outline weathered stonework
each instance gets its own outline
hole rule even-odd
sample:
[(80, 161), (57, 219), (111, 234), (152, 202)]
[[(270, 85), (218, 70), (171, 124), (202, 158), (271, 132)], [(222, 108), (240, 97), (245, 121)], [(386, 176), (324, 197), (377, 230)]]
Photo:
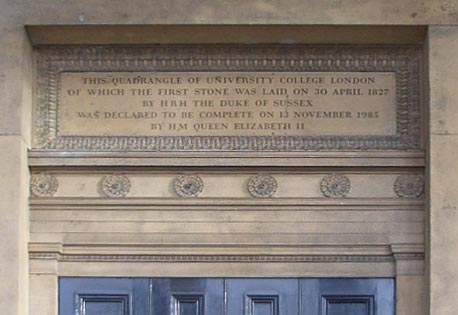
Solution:
[[(54, 259), (60, 261), (87, 262), (169, 262), (173, 263), (180, 262), (268, 262), (291, 262), (298, 263), (302, 262), (327, 263), (344, 262), (348, 263), (389, 262), (394, 262), (394, 256), (360, 255), (77, 255), (49, 253), (31, 253), (31, 259)], [(412, 260), (421, 260), (425, 258), (420, 254), (415, 257), (408, 257)]]
[(351, 188), (351, 184), (350, 180), (346, 176), (338, 174), (333, 174), (325, 176), (322, 180), (320, 186), (322, 192), (324, 196), (329, 197), (346, 197), (349, 192), (350, 192)]
[(277, 182), (273, 176), (261, 174), (260, 175), (256, 175), (252, 177), (248, 180), (247, 188), (251, 196), (258, 198), (267, 198), (273, 196), (277, 190)]
[(174, 189), (178, 196), (186, 198), (189, 197), (198, 197), (202, 193), (203, 189), (203, 181), (199, 176), (195, 175), (181, 175), (175, 179), (174, 184)]
[(31, 177), (30, 186), (30, 190), (33, 195), (39, 197), (48, 197), (53, 196), (57, 192), (58, 188), (58, 182), (56, 178), (52, 175), (48, 174), (38, 174)]
[[(31, 279), (32, 277), (31, 291), (33, 296), (32, 301), (42, 301), (37, 304), (32, 302), (32, 305), (34, 305), (33, 310), (37, 310), (41, 313), (46, 314), (54, 314), (58, 311), (54, 311), (53, 312), (52, 307), (56, 302), (54, 301), (56, 296), (57, 296), (56, 291), (52, 289), (43, 288), (43, 278), (47, 278), (47, 279), (51, 278), (51, 281), (47, 281), (46, 283), (57, 283), (56, 279), (58, 274), (59, 275), (69, 275), (78, 276), (77, 272), (75, 270), (73, 274), (72, 275), (71, 267), (63, 267), (63, 264), (57, 263), (59, 266), (55, 267), (55, 271), (48, 271), (50, 270), (43, 271), (44, 267), (43, 269), (42, 265), (49, 262), (52, 260), (47, 259), (46, 257), (41, 260), (39, 259), (35, 259), (34, 255), (31, 255), (33, 268), (30, 268), (32, 269), (34, 274), (32, 274)], [(404, 280), (402, 276), (400, 276), (396, 275), (397, 279), (397, 286), (400, 287), (409, 287), (409, 286), (405, 284), (410, 284), (410, 287), (412, 287), (411, 293), (406, 292), (408, 291), (402, 291), (405, 292), (401, 295), (400, 295), (398, 301), (399, 299), (398, 307), (404, 307), (405, 312), (397, 312), (397, 314), (409, 314), (413, 313), (417, 314), (421, 314), (426, 308), (422, 309), (421, 307), (417, 307), (420, 309), (421, 308), (420, 312), (416, 311), (412, 311), (412, 308), (407, 308), (406, 305), (408, 306), (414, 302), (411, 301), (417, 301), (419, 300), (418, 296), (421, 296), (422, 287), (421, 283), (417, 281), (413, 282), (409, 282)], [(71, 262), (74, 261), (79, 261), (78, 265), (81, 266), (78, 268), (80, 268), (78, 272), (81, 272), (81, 268), (85, 268), (87, 263), (88, 264), (92, 264), (91, 266), (93, 274), (93, 275), (97, 276), (97, 270), (101, 270), (105, 266), (101, 265), (105, 262), (103, 259), (103, 254), (95, 253), (84, 253), (84, 252), (79, 255), (80, 256), (75, 258), (74, 256), (68, 256), (61, 258), (64, 260), (68, 260), (66, 261), (71, 263), (66, 266), (73, 266)], [(395, 224), (395, 219), (397, 218), (401, 218), (400, 222), (406, 218), (411, 218), (413, 213), (412, 211), (404, 211), (406, 212), (402, 214), (406, 216), (404, 218), (403, 216), (394, 218), (391, 216), (394, 214), (398, 215), (397, 210), (398, 210), (396, 202), (403, 202), (408, 203), (411, 201), (407, 199), (409, 198), (396, 198), (398, 199), (392, 201), (393, 203), (381, 211), (379, 212), (386, 214), (386, 216), (391, 218), (394, 222), (392, 223)], [(69, 204), (65, 206), (66, 208), (64, 212), (68, 213), (68, 217), (70, 221), (72, 215), (76, 215), (80, 216), (81, 214), (86, 213), (92, 215), (94, 214), (99, 215), (98, 213), (92, 213), (94, 212), (98, 212), (102, 213), (105, 211), (86, 211), (87, 209), (92, 207), (94, 205), (90, 204), (87, 204), (88, 202), (87, 200), (83, 200), (80, 204), (84, 204), (85, 201), (87, 205), (81, 205), (82, 208), (86, 207), (79, 214), (79, 211), (71, 212), (70, 211), (73, 207), (74, 206), (69, 203)], [(414, 229), (415, 228), (418, 230), (413, 232), (421, 235), (422, 231), (420, 229), (421, 223), (417, 223), (422, 221), (421, 220), (421, 209), (417, 209), (413, 212), (415, 212), (415, 217), (417, 221), (412, 221), (405, 225), (410, 227)], [(149, 272), (147, 271), (149, 266), (144, 267), (143, 271), (136, 271), (139, 269), (138, 265), (135, 261), (134, 263), (134, 267), (128, 271), (124, 271), (123, 275), (129, 276), (136, 275), (140, 275), (141, 277), (141, 272), (145, 273)], [(112, 259), (115, 261), (119, 259), (118, 261), (122, 262), (132, 260), (133, 262), (136, 258), (148, 260), (149, 259), (153, 260), (156, 258), (146, 258), (146, 256), (138, 255), (139, 256), (131, 255), (128, 254), (124, 257), (120, 258), (116, 257)], [(56, 205), (58, 204), (54, 205), (50, 205), (48, 210), (45, 205), (45, 208), (41, 204), (42, 210), (40, 211), (43, 211), (42, 215), (46, 217), (46, 212), (54, 212), (56, 216), (56, 220), (59, 220), (58, 215), (59, 215), (58, 211), (51, 211), (60, 208), (62, 208), (62, 205)], [(398, 13), (397, 17), (393, 17), (393, 15), (390, 16), (390, 19), (392, 19), (396, 20), (401, 14), (406, 16), (409, 20), (411, 22), (409, 22), (404, 19), (400, 19), (406, 23), (415, 23), (419, 21), (419, 19), (412, 18), (408, 17), (406, 12), (401, 8)], [(422, 242), (421, 237), (413, 240), (413, 238), (408, 236), (409, 233), (405, 233), (405, 238), (401, 239), (397, 239), (393, 241), (406, 242)], [(372, 242), (382, 242), (385, 240), (390, 239), (386, 236), (390, 234), (387, 231), (387, 233), (383, 235), (383, 240), (382, 237), (381, 237), (377, 239), (369, 237), (370, 238), (365, 238)], [(388, 184), (389, 185), (383, 186), (391, 193), (391, 197), (394, 196), (393, 185), (394, 179), (391, 179)], [(390, 162), (394, 164), (389, 166), (395, 168), (396, 168), (397, 166), (400, 171), (404, 171), (404, 167), (409, 167), (409, 165), (405, 164), (401, 166), (399, 165), (395, 165), (396, 163), (391, 162), (394, 160), (389, 158), (385, 160), (392, 161)], [(61, 195), (61, 192), (59, 187), (59, 198), (34, 198), (33, 202), (46, 202), (48, 201), (44, 199), (60, 199)], [(114, 202), (110, 200), (102, 200), (102, 198), (98, 198), (101, 199), (95, 202), (100, 202), (100, 209), (104, 209), (105, 208), (107, 203)], [(267, 205), (266, 200), (251, 200), (252, 203), (250, 205), (254, 207), (259, 207), (259, 205), (256, 205), (255, 202), (262, 202), (263, 205)], [(315, 184), (320, 180), (318, 179), (319, 180), (315, 180), (314, 185), (312, 188), (314, 188), (314, 193), (317, 195), (321, 194), (320, 193), (319, 187)], [(420, 15), (420, 21), (423, 21), (425, 15), (427, 15), (430, 13), (424, 13), (427, 11), (422, 11), (415, 13)], [(353, 175), (349, 176), (353, 183), (359, 187), (361, 182), (357, 182), (357, 180)], [(74, 19), (73, 13), (66, 13), (66, 21), (74, 21), (69, 19)], [(365, 213), (365, 218), (369, 218), (373, 217), (373, 209), (370, 209), (367, 211), (371, 213)], [(111, 239), (107, 238), (104, 240), (108, 243), (112, 241), (118, 241), (119, 243), (119, 238), (115, 239), (116, 235), (113, 235)], [(162, 266), (169, 265), (179, 265), (177, 264), (170, 264), (168, 260), (162, 257), (159, 257), (158, 260), (161, 259), (165, 259), (165, 263), (161, 265), (164, 265)], [(157, 239), (149, 238), (148, 237), (148, 241), (153, 242), (160, 243), (161, 238), (155, 238)], [(348, 205), (344, 205), (344, 207), (349, 208), (352, 210), (348, 212), (354, 211), (355, 205), (351, 204), (346, 204)], [(358, 208), (359, 207), (370, 208), (369, 201), (368, 202), (366, 198), (367, 203), (364, 205), (359, 205), (355, 206)], [(83, 145), (84, 146), (80, 146), (75, 142), (75, 147), (76, 147), (80, 148), (73, 151), (78, 153), (81, 148), (87, 148)], [(374, 231), (379, 229), (379, 225), (378, 224), (374, 224), (371, 228), (373, 232)], [(120, 263), (119, 266), (119, 270), (127, 270), (127, 268), (125, 268), (125, 264)], [(44, 147), (43, 147), (45, 150), (54, 154), (54, 151), (58, 151), (58, 149), (55, 150)], [(336, 215), (342, 215), (342, 213), (340, 209), (334, 209)], [(410, 275), (407, 277), (414, 278), (421, 278), (421, 272), (419, 272), (418, 275), (414, 276), (410, 276)], [(56, 244), (59, 244), (60, 240), (59, 241), (58, 236), (61, 231), (58, 233), (54, 233), (56, 236)], [(114, 274), (118, 274), (111, 270), (107, 272), (107, 276), (113, 275)], [(301, 264), (296, 264), (298, 263), (289, 265), (290, 266), (294, 265), (295, 266), (291, 269), (300, 268), (299, 265), (303, 265)], [(338, 276), (344, 274), (348, 275), (348, 274), (341, 271), (338, 272), (342, 272), (340, 274), (337, 272), (332, 275)], [(387, 276), (394, 277), (394, 272), (390, 273), (385, 273), (384, 276)], [(219, 213), (221, 209), (218, 209), (214, 211), (207, 211), (208, 213), (212, 212), (212, 216), (214, 212), (219, 214)], [(110, 150), (110, 145), (104, 145), (103, 148), (105, 150)], [(283, 187), (283, 183), (282, 181), (281, 186), (282, 188), (281, 193), (286, 192), (288, 192), (288, 189), (284, 190)], [(279, 270), (283, 270), (288, 269), (283, 265), (278, 267)], [(441, 294), (442, 295), (445, 299), (446, 295), (447, 294), (442, 294), (441, 290), (436, 290), (438, 291), (437, 295)], [(200, 199), (195, 201), (192, 200), (188, 201), (184, 201), (182, 200), (181, 202), (200, 202), (201, 200)], [(449, 235), (453, 235), (453, 229), (447, 229)], [(177, 261), (180, 259), (188, 259), (183, 256), (175, 256), (177, 257)], [(352, 243), (352, 239), (349, 237), (345, 239), (348, 243)], [(53, 164), (46, 161), (46, 163), (44, 163), (45, 167), (52, 165)], [(39, 227), (41, 228), (47, 224), (52, 224), (52, 222), (44, 222), (42, 226)], [(244, 209), (248, 213), (253, 210), (248, 207)], [(354, 162), (359, 159), (350, 158), (347, 160), (351, 160), (353, 164)], [(129, 202), (129, 198), (125, 198), (121, 200), (123, 201), (121, 202)], [(450, 257), (444, 257), (443, 260), (446, 261), (450, 261)], [(262, 268), (256, 268), (259, 270), (264, 270), (265, 274), (266, 274), (270, 273)], [(350, 198), (346, 199), (345, 202), (350, 199), (350, 202), (353, 197), (353, 193), (356, 192), (352, 190), (352, 198)], [(280, 213), (287, 212), (282, 210), (289, 210), (285, 208), (278, 211)], [(440, 75), (441, 81), (442, 82), (443, 71), (440, 71)], [(341, 199), (337, 199), (336, 200), (332, 200), (330, 201), (338, 203)], [(202, 203), (197, 206), (194, 203), (194, 208), (199, 207), (205, 203)], [(42, 308), (36, 306), (41, 304), (46, 306), (46, 307)], [(140, 204), (141, 203), (145, 204), (145, 200), (142, 200), (137, 202)], [(418, 198), (420, 199), (413, 201), (419, 203), (420, 203), (422, 199)], [(206, 219), (205, 215), (204, 214), (199, 218), (202, 219)], [(74, 158), (72, 163), (77, 163), (79, 162), (75, 159)], [(159, 208), (163, 207), (163, 204), (160, 204), (156, 207)], [(228, 200), (226, 206), (230, 204), (232, 200)], [(292, 204), (295, 202), (291, 202), (292, 207), (297, 206), (297, 204)], [(444, 307), (448, 307), (446, 303), (441, 303)], [(444, 191), (439, 188), (441, 187), (437, 187), (435, 188), (439, 191)], [(340, 165), (344, 167), (348, 166), (350, 165), (344, 165), (344, 162)], [(140, 214), (144, 213), (144, 211), (140, 209), (139, 214)], [(127, 211), (126, 216), (131, 215), (133, 215)], [(441, 234), (439, 238), (438, 236), (438, 240), (442, 240), (442, 236)], [(325, 14), (330, 14), (331, 17), (334, 14), (328, 12)], [(13, 102), (9, 102), (13, 104), (17, 104), (16, 100)], [(173, 194), (173, 190), (171, 188), (169, 193)], [(453, 272), (448, 272), (451, 270), (446, 270), (449, 274), (453, 274)], [(285, 163), (285, 164), (280, 166), (287, 166), (290, 164)], [(92, 191), (96, 191), (97, 190), (93, 188), (95, 187), (91, 187)], [(170, 202), (174, 202), (178, 204), (180, 201), (171, 201)], [(438, 215), (443, 215), (441, 214), (445, 212), (440, 212), (440, 214), (438, 210)], [(209, 269), (207, 268), (209, 267), (205, 266), (201, 269)], [(60, 18), (54, 17), (55, 21), (56, 21)], [(307, 221), (311, 218), (306, 217), (308, 218), (303, 219)], [(438, 90), (433, 88), (433, 93)], [(86, 236), (88, 240), (89, 239), (93, 240), (93, 239), (87, 236)], [(329, 239), (327, 240), (323, 238), (324, 242), (329, 241)], [(440, 267), (440, 263), (438, 267), (439, 268), (443, 270), (445, 269)], [(269, 208), (275, 208), (271, 205), (269, 205)], [(262, 218), (262, 217), (261, 213), (258, 217), (258, 218)], [(40, 232), (35, 233), (38, 235), (37, 240), (39, 236)], [(442, 245), (435, 247), (440, 249)], [(160, 268), (160, 262), (157, 262), (157, 264)], [(107, 12), (104, 10), (102, 10), (98, 13), (103, 12)], [(101, 20), (96, 20), (91, 21), (91, 23), (94, 21), (96, 22)], [(312, 258), (317, 260), (321, 258), (318, 257), (316, 258)], [(110, 264), (104, 264), (107, 265), (113, 265), (113, 263), (108, 263)], [(439, 103), (439, 97), (435, 97), (438, 101)], [(165, 212), (160, 214), (160, 215), (164, 215), (166, 211), (163, 211)], [(455, 251), (448, 251), (449, 253), (453, 253)], [(67, 253), (63, 255), (72, 255), (74, 254), (69, 254)], [(229, 258), (227, 262), (229, 265), (230, 263)], [(449, 60), (449, 58), (442, 58), (440, 59), (445, 59)], [(212, 164), (213, 168), (217, 164)], [(241, 187), (245, 186), (239, 185), (236, 187)], [(241, 192), (246, 195), (246, 191)], [(34, 213), (34, 218), (36, 218), (36, 213)], [(356, 217), (355, 215), (355, 220), (360, 220)], [(74, 228), (69, 224), (68, 226), (71, 228)], [(417, 259), (422, 260), (422, 256)], [(398, 169), (394, 172), (399, 173)], [(111, 13), (102, 13), (108, 15)], [(62, 180), (59, 176), (59, 182)], [(207, 197), (207, 189), (206, 192), (205, 197)], [(45, 294), (41, 292), (50, 292)], [(414, 296), (414, 299), (411, 299), (412, 295)], [(449, 89), (449, 91), (453, 91), (453, 89)], [(113, 211), (117, 211), (117, 209), (113, 209)], [(306, 272), (308, 271), (303, 271), (306, 269), (302, 269), (304, 270), (301, 272)], [(374, 276), (374, 274), (370, 274), (368, 275)], [(104, 15), (105, 19), (108, 16)], [(39, 19), (34, 20), (39, 22)], [(347, 140), (352, 142), (352, 139)], [(40, 167), (35, 170), (40, 170)], [(448, 186), (453, 187), (453, 184)], [(327, 206), (326, 205), (322, 208), (326, 208)], [(180, 212), (184, 209), (179, 209)], [(67, 232), (63, 232), (62, 235), (63, 235)], [(399, 237), (396, 233), (396, 238)], [(95, 248), (94, 252), (98, 251)], [(13, 267), (9, 269), (13, 270), (14, 266)], [(431, 59), (437, 59), (437, 57), (433, 58)], [(169, 202), (169, 201), (168, 199), (167, 201), (163, 201), (165, 202)], [(274, 206), (277, 208), (278, 204)], [(289, 240), (295, 241), (291, 238)], [(80, 9), (81, 8), (78, 8), (78, 13)], [(316, 265), (322, 265), (320, 264), (313, 264)], [(308, 273), (307, 275), (313, 276)], [(379, 11), (377, 10), (373, 10), (377, 12)], [(444, 101), (440, 101), (441, 104)], [(446, 116), (450, 118), (450, 115)], [(365, 150), (361, 150), (362, 153)], [(328, 160), (332, 160), (329, 158), (328, 156)], [(180, 165), (178, 162), (176, 165)], [(443, 183), (443, 180), (439, 181)], [(170, 187), (167, 184), (165, 186)], [(297, 212), (297, 209), (293, 210)], [(397, 209), (394, 212), (393, 209)], [(228, 214), (224, 214), (228, 216), (230, 215)], [(257, 226), (253, 226), (254, 229)], [(286, 244), (289, 241), (285, 241)], [(52, 261), (54, 265), (55, 261)], [(388, 262), (386, 263), (390, 264), (392, 263)], [(341, 266), (342, 264), (340, 265), (335, 265), (337, 266)], [(249, 266), (247, 266), (247, 269), (249, 269)], [(449, 268), (453, 270), (453, 267)], [(162, 271), (158, 271), (159, 274)], [(353, 273), (352, 276), (356, 276)], [(422, 303), (418, 303), (419, 306)], [(452, 315), (453, 313), (453, 309), (451, 313)], [(8, 312), (12, 314), (14, 313), (12, 312)], [(352, 14), (354, 14), (353, 11), (352, 9)], [(238, 190), (240, 191), (242, 189), (241, 188)], [(67, 237), (65, 240), (68, 241)], [(396, 228), (392, 227), (394, 231), (394, 229)], [(35, 231), (40, 231), (39, 229)], [(439, 282), (439, 287), (440, 285), (440, 280)], [(124, 152), (122, 151), (117, 151), (120, 152)], [(319, 211), (322, 212), (326, 212), (324, 211)], [(81, 262), (85, 262), (86, 263), (81, 263)], [(351, 264), (346, 264), (349, 265), (353, 265)], [(92, 268), (92, 267), (96, 267), (97, 268)], [(42, 289), (37, 289), (37, 288), (41, 288)], [(44, 298), (45, 299), (41, 299), (39, 298)], [(398, 9), (400, 8), (396, 8), (396, 10)], [(438, 7), (437, 9), (440, 11)], [(421, 148), (421, 144), (419, 147)], [(90, 162), (88, 162), (88, 166)], [(418, 167), (422, 167), (424, 166), (420, 166)], [(439, 197), (435, 198), (439, 199)], [(263, 211), (266, 209), (262, 209)], [(271, 219), (272, 221), (275, 219)], [(389, 228), (391, 227), (387, 227), (387, 229)], [(44, 247), (47, 245), (46, 243)], [(259, 276), (260, 272), (258, 272)], [(51, 306), (47, 306), (48, 304)], [(315, 14), (316, 12), (312, 13)], [(351, 213), (347, 214), (350, 215)], [(448, 221), (447, 217), (446, 220)], [(139, 240), (141, 241), (140, 237)], [(427, 10), (427, 8), (424, 9)], [(339, 21), (341, 21), (340, 18)], [(257, 164), (256, 167), (258, 167)], [(287, 182), (287, 180), (284, 181)], [(345, 215), (347, 215), (346, 212)], [(339, 226), (336, 227), (339, 228)], [(131, 229), (134, 230), (134, 228)], [(78, 254), (75, 255), (78, 256)], [(51, 263), (48, 264), (51, 265)], [(10, 291), (9, 288), (8, 291)], [(394, 11), (389, 11), (392, 12)], [(349, 20), (344, 20), (347, 21)], [(418, 149), (413, 149), (416, 150)], [(186, 156), (186, 151), (185, 154)], [(419, 166), (414, 166), (417, 167)], [(292, 183), (291, 186), (293, 185)], [(134, 199), (136, 198), (131, 198)], [(444, 210), (446, 209), (441, 209)], [(243, 211), (238, 211), (241, 212)], [(120, 212), (115, 212), (118, 213)], [(395, 212), (397, 213), (392, 213)], [(406, 222), (408, 221), (403, 221)], [(449, 222), (452, 223), (454, 222)], [(188, 223), (183, 223), (186, 224)], [(51, 232), (50, 235), (52, 234)], [(389, 240), (392, 241), (394, 240)], [(454, 242), (449, 242), (452, 243)], [(162, 245), (164, 244), (159, 244)], [(218, 264), (221, 265), (223, 264)], [(80, 267), (83, 266), (85, 267)], [(411, 284), (413, 283), (414, 285)], [(52, 287), (51, 285), (50, 288)]]
[(424, 187), (424, 176), (416, 174), (405, 174), (399, 176), (396, 180), (394, 184), (394, 191), (398, 197), (420, 197), (423, 195)]
[[(282, 152), (327, 150), (331, 151), (350, 150), (360, 151), (369, 150), (421, 150), (421, 137), (419, 91), (420, 48), (411, 46), (401, 47), (388, 46), (380, 47), (318, 46), (289, 46), (273, 45), (268, 47), (223, 45), (225, 46), (176, 46), (132, 48), (122, 47), (58, 47), (38, 49), (37, 101), (35, 110), (34, 149), (60, 151), (166, 151), (170, 152), (183, 151), (243, 151)], [(59, 134), (58, 111), (58, 99), (61, 76), (63, 72), (132, 71), (260, 71), (355, 72), (390, 72), (396, 74), (396, 134), (387, 136), (318, 135), (302, 136), (165, 136), (139, 137), (77, 136), (63, 136)]]
[(129, 193), (131, 186), (130, 180), (127, 176), (121, 175), (109, 175), (102, 178), (101, 183), (101, 187), (102, 191), (106, 196), (111, 197), (125, 197)]

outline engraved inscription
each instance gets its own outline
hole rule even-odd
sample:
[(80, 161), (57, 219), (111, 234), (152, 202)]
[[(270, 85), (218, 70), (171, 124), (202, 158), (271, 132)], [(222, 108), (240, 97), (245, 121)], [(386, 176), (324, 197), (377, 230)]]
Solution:
[(61, 76), (58, 101), (59, 105), (59, 122), (58, 135), (63, 136), (295, 136), (318, 135), (380, 135), (391, 136), (396, 134), (396, 77), (394, 72), (96, 72), (63, 72)]
[(285, 45), (184, 45), (162, 45), (146, 47), (91, 46), (37, 47), (37, 82), (32, 149), (45, 151), (118, 152), (138, 151), (157, 152), (197, 152), (206, 151), (258, 152), (398, 150), (418, 150), (422, 148), (419, 92), (421, 47), (405, 46)]

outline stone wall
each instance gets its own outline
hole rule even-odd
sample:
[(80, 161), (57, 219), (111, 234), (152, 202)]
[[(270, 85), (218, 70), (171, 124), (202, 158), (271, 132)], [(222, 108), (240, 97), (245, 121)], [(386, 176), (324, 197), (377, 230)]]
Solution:
[[(33, 73), (32, 48), (33, 44), (86, 43), (115, 43), (120, 40), (119, 31), (116, 27), (105, 26), (88, 32), (74, 26), (174, 24), (204, 24), (343, 25), (426, 25), (429, 31), (425, 42), (429, 67), (423, 70), (430, 81), (425, 83), (425, 98), (429, 108), (425, 116), (429, 118), (430, 130), (426, 129), (428, 182), (427, 189), (429, 208), (426, 223), (428, 283), (429, 314), (452, 315), (458, 307), (458, 302), (453, 298), (457, 288), (458, 266), (455, 262), (458, 245), (456, 238), (456, 180), (453, 174), (458, 165), (453, 155), (456, 150), (456, 88), (458, 61), (456, 56), (458, 37), (458, 10), (456, 1), (390, 1), (309, 1), (201, 1), (197, 2), (173, 1), (152, 2), (148, 1), (91, 1), (65, 2), (42, 0), (38, 1), (1, 1), (0, 42), (2, 47), (0, 80), (3, 114), (0, 118), (1, 185), (2, 201), (0, 225), (0, 236), (3, 244), (0, 248), (0, 304), (4, 313), (17, 314), (56, 314), (55, 299), (46, 291), (31, 290), (29, 311), (29, 283), (32, 288), (44, 288), (56, 293), (56, 261), (29, 266), (28, 259), (29, 225), (29, 167), (27, 149), (30, 145)], [(134, 27), (122, 32), (124, 43), (153, 42), (167, 41), (172, 35), (160, 36), (161, 31), (151, 38), (147, 31)], [(423, 296), (423, 292), (413, 292), (412, 288), (422, 288), (423, 278), (413, 275), (404, 275), (403, 285), (398, 287), (398, 299)], [(365, 28), (350, 28), (347, 34), (333, 39), (351, 38), (364, 43), (384, 36), (390, 38), (390, 33), (375, 36)], [(32, 232), (40, 229), (37, 220), (46, 210), (32, 203)], [(418, 309), (398, 309), (398, 314), (418, 314), (423, 307), (417, 299), (400, 305), (417, 305)], [(292, 41), (319, 42), (320, 36), (309, 37), (299, 30)], [(194, 37), (174, 35), (200, 42), (213, 38), (204, 31), (205, 36), (198, 36), (199, 32), (191, 32)], [(25, 25), (53, 25), (51, 29), (30, 28), (31, 41), (25, 29)], [(269, 34), (280, 40), (285, 32), (273, 33)], [(29, 277), (29, 268), (41, 271)], [(418, 35), (413, 35), (399, 41), (406, 42)], [(112, 261), (114, 270), (123, 268)], [(47, 250), (59, 253), (60, 248)], [(89, 269), (97, 273), (96, 265)], [(395, 267), (402, 269), (402, 262)], [(70, 263), (66, 270), (74, 268)], [(335, 30), (331, 26), (329, 34)], [(288, 42), (292, 38), (282, 38)]]

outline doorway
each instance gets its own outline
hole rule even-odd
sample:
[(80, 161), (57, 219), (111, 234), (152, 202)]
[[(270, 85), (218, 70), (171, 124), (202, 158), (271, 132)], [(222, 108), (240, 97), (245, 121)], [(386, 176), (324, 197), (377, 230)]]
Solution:
[(59, 278), (59, 301), (60, 315), (300, 315), (394, 315), (394, 279), (387, 278), (369, 279), (291, 278), (136, 278)]

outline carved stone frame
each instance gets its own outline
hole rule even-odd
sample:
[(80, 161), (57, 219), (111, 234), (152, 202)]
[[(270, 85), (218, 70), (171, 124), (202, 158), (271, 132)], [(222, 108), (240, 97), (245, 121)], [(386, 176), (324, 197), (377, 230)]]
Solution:
[[(208, 151), (217, 152), (262, 152), (339, 151), (396, 150), (409, 151), (421, 149), (420, 88), (419, 70), (421, 49), (417, 46), (381, 46), (307, 45), (199, 45), (170, 45), (168, 46), (136, 46), (132, 47), (114, 46), (64, 46), (41, 47), (36, 50), (37, 67), (38, 71), (33, 133), (33, 149), (48, 151), (124, 152), (129, 151), (196, 152)], [(189, 136), (171, 137), (59, 136), (58, 105), (60, 74), (64, 72), (86, 72), (154, 71), (249, 71), (366, 72), (394, 72), (396, 76), (397, 131), (395, 136), (295, 136), (253, 137), (219, 136), (193, 137)]]

